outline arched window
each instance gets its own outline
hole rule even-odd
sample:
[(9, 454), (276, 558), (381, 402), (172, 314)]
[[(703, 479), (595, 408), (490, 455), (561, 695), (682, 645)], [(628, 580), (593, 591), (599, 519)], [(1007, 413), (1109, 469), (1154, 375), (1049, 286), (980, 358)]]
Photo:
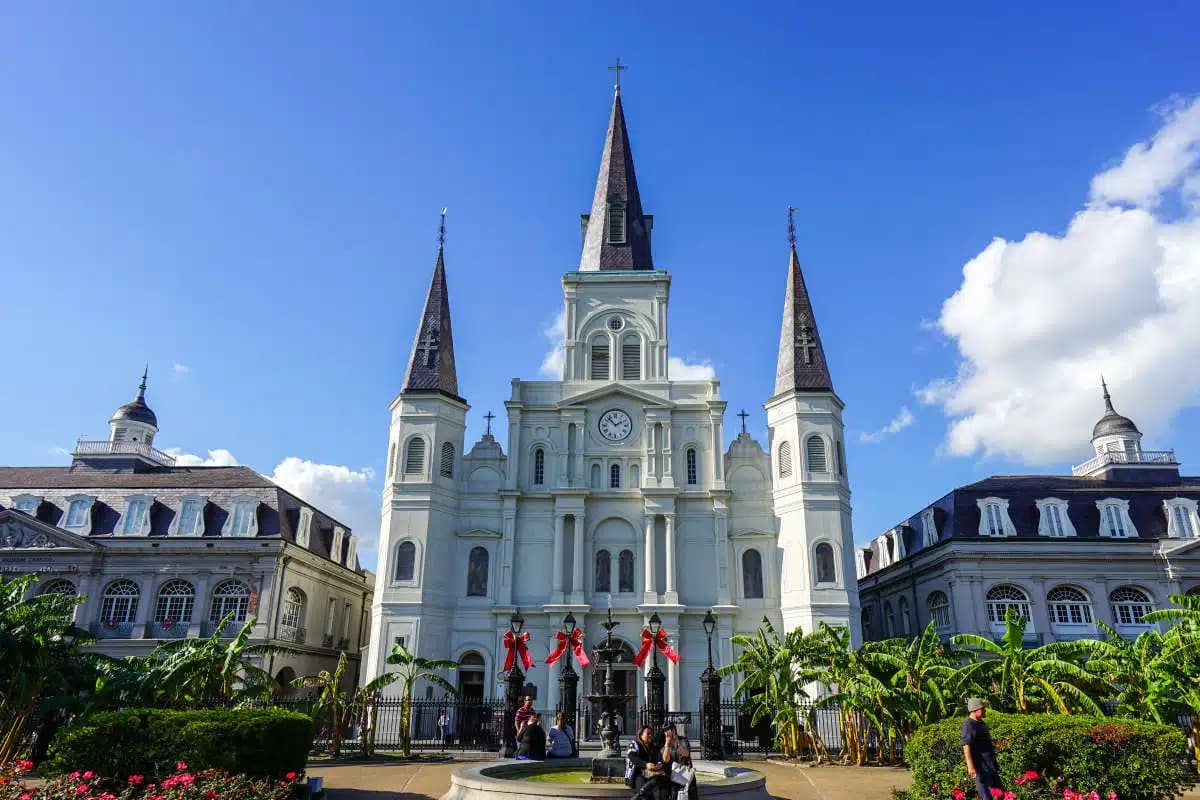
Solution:
[(742, 559), (743, 595), (746, 599), (760, 599), (764, 597), (762, 560), (761, 555), (756, 549), (749, 549), (743, 552)]
[(1126, 626), (1144, 626), (1149, 624), (1142, 621), (1142, 617), (1153, 610), (1153, 605), (1148, 595), (1141, 590), (1133, 587), (1126, 586), (1117, 588), (1110, 595), (1110, 602), (1114, 620), (1118, 628)]
[(545, 450), (541, 447), (534, 448), (533, 457), (532, 480), (533, 485), (539, 486), (544, 485), (545, 479)]
[(191, 622), (195, 596), (195, 589), (190, 582), (180, 579), (167, 581), (159, 590), (154, 617), (154, 622), (163, 627), (172, 627), (177, 624), (186, 624)]
[(948, 596), (943, 592), (939, 590), (930, 593), (927, 598), (927, 609), (936, 629), (940, 631), (947, 631), (951, 626), (950, 609)]
[(209, 617), (210, 623), (218, 623), (228, 615), (232, 614), (231, 623), (241, 623), (245, 621), (247, 615), (250, 594), (247, 586), (239, 580), (226, 580), (218, 585), (213, 592), (212, 605)]
[(696, 485), (698, 481), (697, 454), (695, 448), (688, 448), (686, 452), (686, 473), (688, 485)]
[(307, 598), (303, 592), (291, 586), (283, 597), (283, 613), (280, 617), (280, 637), (291, 642), (300, 642), (300, 631), (304, 630), (305, 607), (307, 606)]
[[(478, 652), (470, 651), (460, 656), (458, 670), (459, 701), (472, 704), (483, 702), (485, 683), (485, 663), (483, 658)], [(452, 718), (451, 724), (455, 723)]]
[(988, 619), (994, 631), (1004, 631), (1007, 611), (1011, 609), (1019, 616), (1024, 618), (1028, 623), (1032, 618), (1028, 597), (1023, 590), (1015, 586), (1002, 584), (991, 588), (987, 593), (986, 599)]
[(813, 435), (808, 438), (805, 443), (806, 461), (807, 470), (811, 473), (823, 473), (828, 471), (827, 465), (826, 448), (824, 439), (818, 435)]
[(891, 638), (895, 637), (895, 632), (896, 628), (895, 621), (895, 616), (893, 608), (890, 601), (884, 603), (884, 610), (885, 634), (887, 638)]
[(602, 549), (597, 552), (595, 558), (595, 592), (602, 592), (606, 593), (611, 592), (611, 555), (608, 550)]
[(593, 380), (608, 380), (610, 376), (610, 363), (609, 344), (606, 338), (598, 338), (592, 341), (590, 349), (591, 359), (589, 377)]
[(590, 488), (597, 489), (601, 488), (601, 468), (599, 464), (592, 464), (590, 472)]
[(629, 488), (640, 488), (640, 468), (636, 463), (630, 466), (629, 479)]
[(1094, 628), (1093, 615), (1090, 601), (1084, 592), (1074, 587), (1060, 586), (1050, 591), (1046, 597), (1051, 625), (1056, 633), (1091, 632)]
[(621, 354), (622, 362), (622, 380), (641, 380), (641, 358), (640, 339), (635, 336), (628, 336), (622, 342)]
[(439, 473), (441, 477), (452, 478), (454, 474), (454, 469), (455, 449), (452, 443), (447, 442), (442, 445), (441, 450), (441, 460)]
[(423, 438), (419, 436), (414, 436), (408, 442), (405, 456), (404, 467), (404, 474), (409, 475), (419, 475), (424, 472), (425, 450), (425, 442)]
[(833, 548), (828, 542), (822, 542), (817, 545), (815, 552), (817, 583), (837, 583), (837, 574)]
[(138, 586), (132, 580), (120, 579), (109, 583), (104, 592), (102, 600), (101, 621), (110, 626), (132, 623), (136, 615), (140, 593)]
[(477, 546), (470, 551), (469, 557), (467, 581), (467, 597), (486, 597), (488, 585), (489, 554), (486, 548)]
[(60, 594), (72, 597), (77, 596), (77, 590), (75, 586), (71, 581), (64, 579), (56, 579), (47, 583), (40, 593), (41, 595)]
[(910, 637), (912, 633), (911, 613), (908, 601), (906, 597), (901, 597), (898, 602), (899, 608), (901, 628), (901, 635), (905, 637)]
[(790, 477), (792, 473), (792, 456), (790, 443), (785, 441), (781, 443), (778, 449), (778, 473), (781, 478)]
[(610, 488), (616, 489), (621, 487), (620, 473), (621, 471), (619, 464), (612, 464), (610, 467)]
[(394, 576), (393, 581), (412, 581), (415, 573), (415, 562), (416, 548), (415, 543), (406, 540), (398, 546), (395, 559)]
[(630, 550), (626, 549), (621, 551), (619, 555), (618, 574), (618, 590), (623, 593), (630, 593), (634, 591), (634, 553)]

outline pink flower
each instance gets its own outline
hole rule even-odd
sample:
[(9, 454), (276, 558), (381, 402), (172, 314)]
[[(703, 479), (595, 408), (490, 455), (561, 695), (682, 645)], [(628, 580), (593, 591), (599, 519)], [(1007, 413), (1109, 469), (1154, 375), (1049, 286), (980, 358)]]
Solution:
[(81, 773), (78, 771), (70, 773), (68, 777), (73, 780), (77, 780), (81, 777)]
[(21, 760), (17, 762), (17, 770), (22, 773), (32, 771), (35, 765), (33, 761), (29, 760)]
[(138, 774), (134, 774), (129, 776), (128, 783), (135, 786), (142, 784), (144, 780), (144, 776)]
[(32, 795), (28, 792), (23, 794), (17, 799), (20, 800), (32, 800)]
[(187, 770), (188, 766), (185, 762), (179, 761), (176, 765), (176, 769), (181, 772)]
[(217, 797), (217, 794), (215, 790), (210, 789), (205, 792), (204, 797), (210, 800)]
[(965, 792), (959, 788), (955, 788), (952, 792), (952, 800), (965, 800)]
[(87, 784), (82, 784), (75, 788), (75, 795), (83, 795), (89, 793), (90, 788)]
[(1013, 780), (1016, 786), (1021, 786), (1025, 784), (1028, 780), (1023, 776), (1019, 776)]
[(1003, 796), (1003, 800), (1016, 800), (1016, 794), (1012, 791), (1005, 791)]
[(1093, 789), (1088, 795), (1088, 800), (1101, 800), (1100, 796), (1098, 792)]
[(989, 792), (994, 800), (1001, 800), (1004, 794), (1002, 790), (998, 788), (990, 788)]
[(1114, 791), (1110, 791), (1107, 796), (1108, 800), (1118, 800), (1118, 794)]
[[(290, 772), (285, 774), (285, 778), (290, 781), (295, 779), (297, 776), (297, 772)], [(932, 785), (936, 789), (938, 788), (938, 784), (936, 782)]]
[(89, 780), (95, 777), (95, 774), (90, 769), (82, 774), (82, 778)]
[(1032, 780), (1038, 779), (1039, 775), (1037, 771), (1033, 770), (1027, 770), (1023, 776), (1027, 781)]

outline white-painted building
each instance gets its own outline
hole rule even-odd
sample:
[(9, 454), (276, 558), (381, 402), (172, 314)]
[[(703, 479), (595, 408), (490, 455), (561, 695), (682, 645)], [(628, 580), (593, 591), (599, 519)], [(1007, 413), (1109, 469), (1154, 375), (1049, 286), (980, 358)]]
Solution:
[[(580, 267), (562, 277), (565, 320), (563, 379), (551, 381), (512, 380), (505, 424), (467, 448), (464, 437), (468, 407), (456, 377), (444, 254), (440, 249), (401, 391), (392, 404), (378, 569), (367, 677), (379, 674), (391, 645), (399, 640), (421, 655), (458, 661), (456, 680), (466, 696), (499, 697), (504, 651), (500, 642), (514, 610), (521, 609), (538, 663), (529, 676), (541, 707), (554, 706), (558, 672), (541, 664), (567, 611), (577, 618), (590, 648), (602, 637), (601, 621), (611, 601), (618, 634), (635, 651), (647, 618), (657, 612), (683, 660), (676, 666), (661, 658), (671, 710), (696, 710), (707, 649), (701, 620), (710, 607), (720, 619), (715, 654), (721, 664), (732, 660), (730, 636), (755, 630), (765, 615), (777, 626), (813, 628), (821, 621), (849, 626), (859, 640), (849, 488), (843, 445), (842, 404), (834, 390), (793, 241), (789, 258), (775, 394), (764, 402), (771, 439), (765, 448), (744, 432), (725, 449), (725, 411), (718, 380), (672, 380), (668, 372), (670, 274), (652, 264), (652, 217), (642, 211), (619, 90), (615, 96), (591, 212), (584, 217)], [(644, 684), (627, 661), (618, 669), (618, 690), (644, 696)], [(584, 673), (583, 690), (592, 688), (591, 669)]]

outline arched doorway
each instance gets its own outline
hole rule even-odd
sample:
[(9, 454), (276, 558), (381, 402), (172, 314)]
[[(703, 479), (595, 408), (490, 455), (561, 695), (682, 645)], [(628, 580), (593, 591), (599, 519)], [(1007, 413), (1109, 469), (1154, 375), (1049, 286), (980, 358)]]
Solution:
[(296, 679), (297, 675), (291, 666), (285, 666), (279, 670), (275, 677), (276, 686), (274, 692), (276, 699), (285, 699), (295, 696), (297, 692), (292, 686), (292, 682)]
[[(635, 653), (629, 643), (614, 637), (614, 644), (619, 644), (622, 650), (613, 661), (614, 692), (618, 695), (628, 695), (627, 699), (619, 711), (618, 729), (622, 735), (632, 735), (637, 725), (637, 712), (638, 682), (641, 671), (632, 663)], [(596, 660), (592, 661), (590, 691), (598, 694), (604, 691), (605, 668)], [(599, 714), (590, 703), (585, 703), (585, 719), (589, 725), (585, 731), (587, 738), (594, 738), (598, 737)]]
[(459, 660), (457, 672), (459, 698), (461, 702), (476, 703), (483, 701), (485, 681), (484, 658), (477, 652), (471, 651), (462, 655)]

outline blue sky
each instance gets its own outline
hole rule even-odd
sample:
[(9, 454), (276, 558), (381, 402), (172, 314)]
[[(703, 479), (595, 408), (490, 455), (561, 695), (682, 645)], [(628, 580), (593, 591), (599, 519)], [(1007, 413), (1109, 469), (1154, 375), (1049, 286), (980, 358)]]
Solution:
[(772, 390), (786, 263), (785, 206), (796, 205), (800, 253), (845, 416), (857, 538), (862, 542), (954, 487), (995, 473), (1062, 470), (1086, 456), (1091, 425), (1101, 412), (1096, 373), (1108, 373), (1118, 408), (1140, 422), (1150, 446), (1172, 447), (1195, 474), (1199, 345), (1178, 321), (1200, 305), (1198, 130), (1200, 8), (1193, 4), (1091, 4), (1084, 15), (1061, 4), (903, 6), (864, 3), (841, 11), (804, 10), (796, 4), (560, 7), (489, 4), (16, 4), (6, 6), (0, 26), (0, 335), (8, 345), (8, 390), (0, 393), (0, 464), (59, 464), (79, 434), (102, 435), (112, 409), (131, 398), (145, 361), (164, 448), (248, 464), (325, 504), (373, 541), (390, 403), (399, 386), (435, 253), (438, 210), (449, 207), (447, 259), (461, 390), (472, 406), (468, 440), (478, 438), (486, 410), (501, 412), (510, 377), (537, 378), (561, 295), (560, 276), (579, 260), (578, 216), (589, 208), (611, 95), (609, 62), (622, 57), (625, 104), (644, 206), (655, 215), (655, 264), (672, 272), (672, 354), (716, 369), (729, 405), (728, 437), (745, 407), (752, 433), (765, 441), (763, 403)]

